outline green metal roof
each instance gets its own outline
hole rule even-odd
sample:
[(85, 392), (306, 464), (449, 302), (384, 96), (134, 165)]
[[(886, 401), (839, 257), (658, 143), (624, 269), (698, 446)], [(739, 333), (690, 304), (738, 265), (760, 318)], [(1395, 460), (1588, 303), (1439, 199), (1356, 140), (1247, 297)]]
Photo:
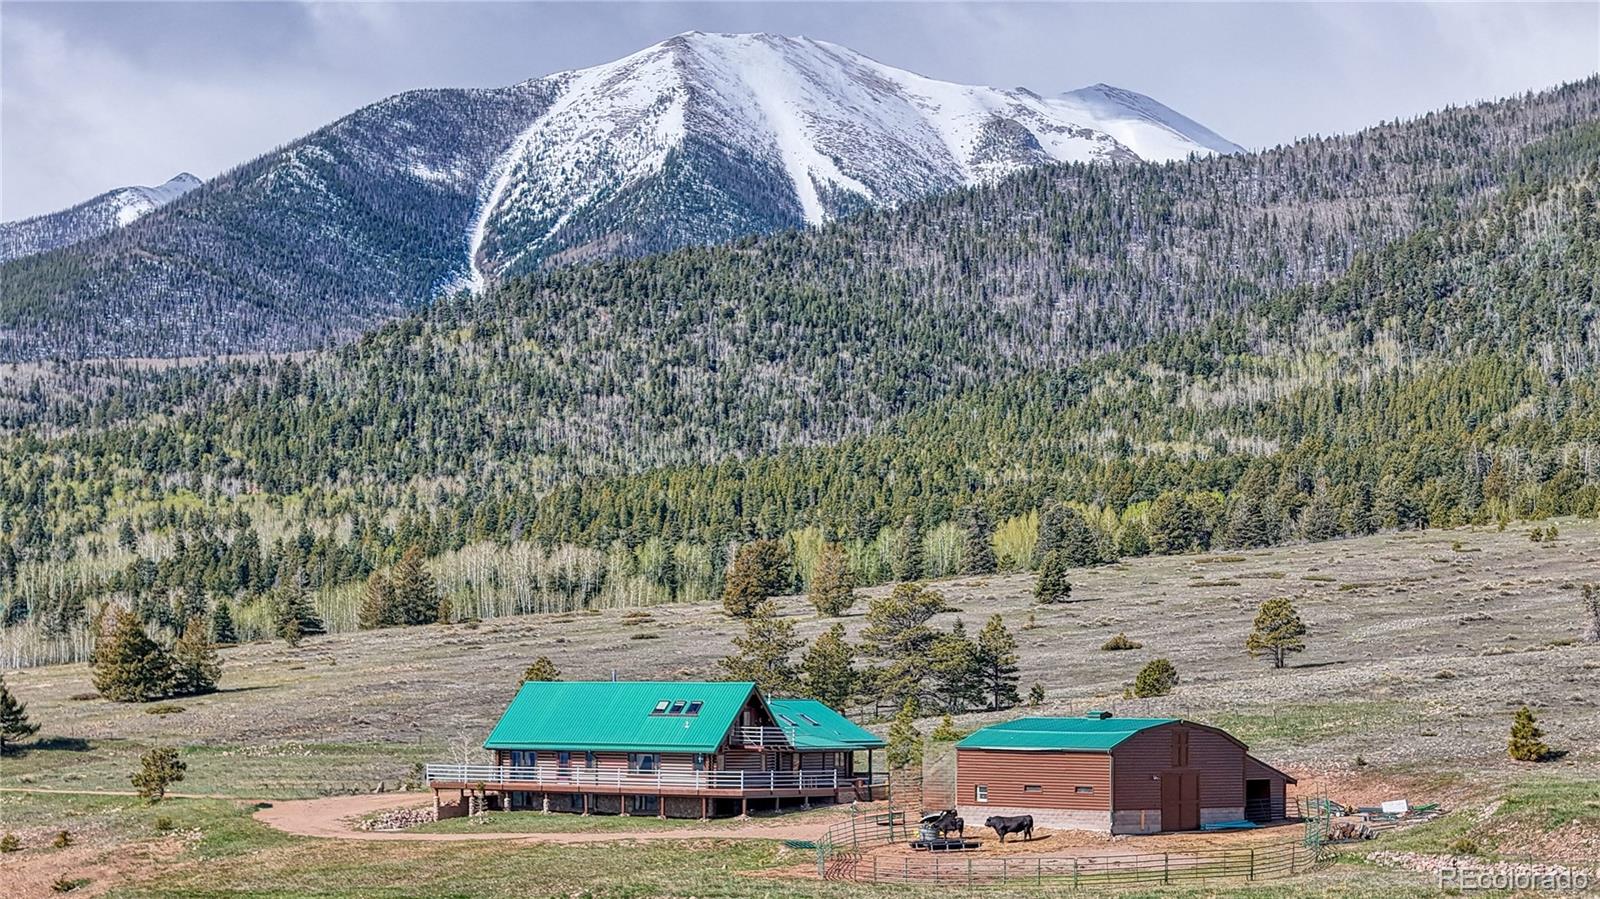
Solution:
[(768, 705), (796, 749), (841, 751), (884, 748), (884, 740), (851, 722), (838, 712), (818, 701), (809, 699), (769, 699)]
[(1065, 751), (1106, 752), (1136, 733), (1154, 727), (1179, 721), (1173, 718), (1124, 718), (1095, 716), (1091, 717), (1034, 717), (1017, 719), (980, 729), (957, 743), (957, 749), (992, 749), (1034, 751)]
[[(484, 744), (487, 749), (604, 750), (652, 752), (715, 752), (755, 687), (751, 682), (557, 682), (525, 682)], [(652, 715), (659, 702), (678, 700), (703, 703), (697, 715)]]

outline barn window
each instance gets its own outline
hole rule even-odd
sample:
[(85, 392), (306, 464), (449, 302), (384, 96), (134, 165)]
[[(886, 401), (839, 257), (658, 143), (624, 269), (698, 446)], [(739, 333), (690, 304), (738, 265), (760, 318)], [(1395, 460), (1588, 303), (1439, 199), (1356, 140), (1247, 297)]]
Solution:
[(975, 785), (975, 801), (983, 803), (988, 801), (988, 788), (986, 784)]
[(1031, 793), (1042, 793), (1042, 785), (1024, 785), (1024, 792)]
[(1094, 790), (1093, 786), (1080, 785), (1075, 787), (1075, 793), (1082, 794), (1092, 794)]

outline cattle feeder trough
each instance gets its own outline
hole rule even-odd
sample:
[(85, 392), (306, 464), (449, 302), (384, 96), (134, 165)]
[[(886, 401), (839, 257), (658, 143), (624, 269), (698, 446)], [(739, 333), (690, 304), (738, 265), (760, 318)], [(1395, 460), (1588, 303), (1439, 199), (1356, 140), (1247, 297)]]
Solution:
[[(919, 839), (910, 842), (909, 845), (913, 850), (935, 852), (970, 851), (981, 848), (979, 841), (969, 841), (964, 838), (964, 821), (951, 809), (925, 815), (919, 821)], [(953, 832), (958, 835), (954, 838), (947, 836)]]

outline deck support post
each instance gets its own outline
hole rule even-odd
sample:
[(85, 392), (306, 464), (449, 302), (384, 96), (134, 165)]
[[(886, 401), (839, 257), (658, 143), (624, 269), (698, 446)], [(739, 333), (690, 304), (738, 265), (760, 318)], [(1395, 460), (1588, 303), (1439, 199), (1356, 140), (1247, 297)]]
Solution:
[(741, 807), (740, 818), (748, 818), (748, 798), (741, 795)]
[(590, 794), (586, 793), (581, 793), (582, 803), (582, 816), (589, 816), (590, 812)]
[(438, 788), (432, 789), (433, 795), (433, 805), (435, 820), (438, 821), (441, 809), (441, 803)]
[(549, 793), (543, 793), (542, 795), (541, 812), (545, 814), (550, 814)]
[(700, 818), (701, 821), (706, 821), (709, 817), (708, 813), (709, 809), (709, 801), (707, 797), (702, 796), (702, 812)]
[(656, 797), (657, 799), (658, 811), (657, 818), (663, 820), (667, 817), (665, 809), (664, 798), (658, 793)]

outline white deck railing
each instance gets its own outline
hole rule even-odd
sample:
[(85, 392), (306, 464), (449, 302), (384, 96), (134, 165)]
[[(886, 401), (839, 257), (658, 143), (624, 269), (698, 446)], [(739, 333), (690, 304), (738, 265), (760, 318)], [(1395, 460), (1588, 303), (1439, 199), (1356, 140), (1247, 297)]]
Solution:
[(744, 746), (790, 748), (792, 744), (789, 734), (782, 728), (774, 727), (746, 726), (735, 729), (734, 737), (737, 744)]
[(518, 766), (429, 764), (424, 767), (429, 783), (482, 784), (510, 787), (591, 787), (649, 792), (657, 788), (676, 789), (764, 791), (771, 790), (835, 790), (860, 784), (877, 786), (887, 783), (887, 775), (878, 772), (871, 776), (842, 774), (834, 769), (814, 771), (666, 771), (547, 766)]

